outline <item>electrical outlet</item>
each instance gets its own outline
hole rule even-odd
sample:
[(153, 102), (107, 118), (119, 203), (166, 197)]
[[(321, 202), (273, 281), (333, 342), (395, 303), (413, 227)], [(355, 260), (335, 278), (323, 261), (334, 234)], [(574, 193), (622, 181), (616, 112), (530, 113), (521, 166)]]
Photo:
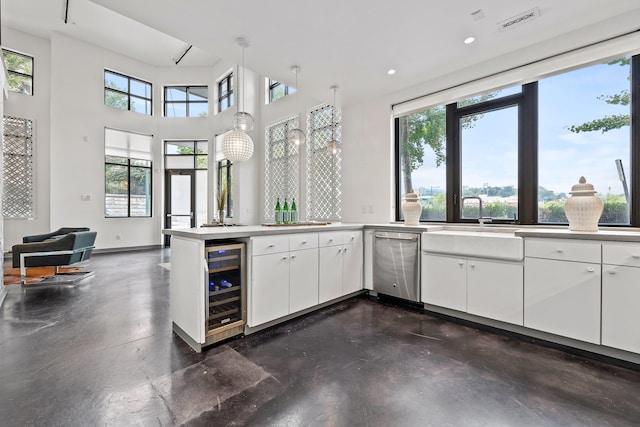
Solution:
[(369, 213), (369, 214), (373, 214), (374, 212), (373, 205), (369, 205), (368, 209)]
[(81, 196), (81, 200), (84, 201), (91, 201), (92, 199), (92, 195), (90, 194), (82, 194)]
[(366, 214), (367, 212), (366, 206), (364, 205), (362, 205), (361, 212), (362, 214)]

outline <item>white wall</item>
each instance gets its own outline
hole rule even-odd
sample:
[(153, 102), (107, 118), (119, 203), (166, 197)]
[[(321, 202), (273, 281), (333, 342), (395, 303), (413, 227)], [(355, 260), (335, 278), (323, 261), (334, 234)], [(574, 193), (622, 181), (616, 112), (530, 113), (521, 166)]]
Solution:
[(32, 119), (34, 123), (35, 211), (35, 219), (5, 219), (4, 224), (4, 231), (5, 247), (9, 248), (14, 244), (22, 242), (22, 236), (29, 234), (36, 234), (50, 230), (50, 119), (50, 98), (51, 90), (49, 77), (51, 73), (50, 62), (50, 44), (48, 40), (2, 26), (3, 47), (33, 56), (34, 60), (34, 73), (33, 96), (25, 95), (10, 91), (4, 107), (4, 115)]

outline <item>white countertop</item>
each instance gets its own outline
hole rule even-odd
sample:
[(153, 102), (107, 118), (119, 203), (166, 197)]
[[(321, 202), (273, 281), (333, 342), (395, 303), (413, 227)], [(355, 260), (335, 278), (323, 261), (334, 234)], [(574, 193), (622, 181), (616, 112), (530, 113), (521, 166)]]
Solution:
[(350, 230), (363, 228), (363, 224), (353, 223), (333, 223), (324, 225), (302, 225), (280, 226), (246, 225), (203, 227), (188, 229), (164, 229), (163, 234), (179, 237), (201, 240), (205, 240), (235, 238), (244, 238), (265, 235), (302, 233), (316, 232)]

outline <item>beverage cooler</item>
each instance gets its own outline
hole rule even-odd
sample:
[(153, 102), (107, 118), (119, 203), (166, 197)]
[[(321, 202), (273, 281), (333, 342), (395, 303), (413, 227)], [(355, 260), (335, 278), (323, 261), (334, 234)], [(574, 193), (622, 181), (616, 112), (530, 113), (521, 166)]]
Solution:
[(207, 305), (205, 331), (205, 346), (243, 333), (246, 322), (245, 243), (223, 243), (208, 240), (205, 245), (205, 252), (207, 264), (205, 300)]

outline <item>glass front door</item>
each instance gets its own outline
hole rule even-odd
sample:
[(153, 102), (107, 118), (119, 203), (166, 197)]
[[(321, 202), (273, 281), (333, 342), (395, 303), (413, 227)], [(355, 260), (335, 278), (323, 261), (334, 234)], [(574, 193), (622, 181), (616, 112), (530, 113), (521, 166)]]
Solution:
[[(195, 170), (166, 170), (166, 187), (165, 210), (166, 214), (165, 223), (165, 229), (186, 229), (195, 227), (195, 191), (196, 185)], [(165, 236), (165, 246), (170, 246), (170, 236)]]

